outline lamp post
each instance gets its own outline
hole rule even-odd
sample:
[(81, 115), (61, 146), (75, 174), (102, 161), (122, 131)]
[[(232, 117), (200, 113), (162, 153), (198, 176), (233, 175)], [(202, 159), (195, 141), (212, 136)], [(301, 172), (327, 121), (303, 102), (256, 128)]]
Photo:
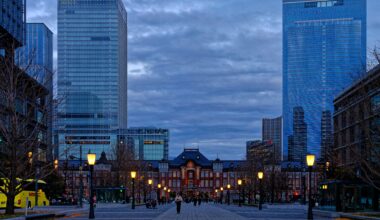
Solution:
[(168, 203), (167, 202), (167, 188), (165, 185), (164, 189), (164, 193), (165, 199), (164, 204)]
[(218, 189), (215, 189), (215, 204), (218, 203)]
[(223, 194), (224, 188), (222, 187), (220, 188), (221, 194), (220, 203), (223, 204)]
[(259, 186), (260, 195), (259, 202), (259, 210), (262, 210), (262, 199), (263, 195), (262, 188), (262, 180), (264, 175), (265, 174), (261, 171), (258, 172)]
[(152, 179), (148, 179), (149, 191), (149, 199), (153, 199), (151, 198), (152, 194), (151, 196), (152, 191), (152, 187), (153, 181)]
[(80, 176), (80, 182), (79, 199), (79, 204), (80, 208), (83, 208), (83, 183), (82, 174), (83, 170), (82, 161), (82, 145), (80, 145), (80, 164), (79, 168)]
[(241, 207), (241, 197), (240, 193), (241, 195), (241, 190), (242, 180), (240, 179), (238, 179), (238, 189), (239, 193), (238, 191), (239, 195), (239, 207)]
[(157, 187), (157, 195), (158, 203), (160, 206), (161, 202), (160, 195), (161, 184), (158, 184)]
[(311, 195), (311, 182), (312, 168), (314, 164), (315, 160), (315, 155), (311, 154), (310, 154), (306, 156), (307, 165), (309, 170), (309, 195), (308, 214), (308, 220), (312, 220), (313, 218), (312, 208)]
[(230, 191), (231, 185), (229, 184), (227, 184), (227, 204), (230, 205)]
[(132, 185), (132, 209), (135, 209), (135, 185), (136, 171), (131, 171)]
[(93, 183), (93, 171), (96, 159), (96, 154), (88, 153), (87, 155), (88, 163), (90, 167), (90, 206), (89, 219), (93, 219), (95, 218), (94, 211), (94, 206)]

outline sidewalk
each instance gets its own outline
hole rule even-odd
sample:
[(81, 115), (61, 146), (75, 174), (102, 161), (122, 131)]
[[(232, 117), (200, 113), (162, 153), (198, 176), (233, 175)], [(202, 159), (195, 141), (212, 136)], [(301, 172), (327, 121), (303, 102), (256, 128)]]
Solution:
[(175, 205), (171, 208), (156, 218), (154, 220), (166, 220), (179, 219), (184, 220), (182, 219), (191, 220), (209, 220), (213, 219), (218, 220), (243, 220), (247, 219), (236, 214), (226, 210), (218, 207), (212, 204), (203, 203), (199, 206), (195, 206), (191, 203), (185, 204), (187, 203), (182, 203), (181, 212), (180, 214), (177, 214)]
[[(80, 208), (76, 206), (54, 206), (40, 207), (36, 207), (34, 210), (28, 209), (28, 215), (41, 214), (54, 214), (60, 216), (65, 216), (74, 214), (79, 213), (88, 212), (89, 208), (88, 205), (83, 205), (83, 208)], [(22, 215), (22, 216), (14, 218), (9, 218), (12, 220), (23, 220), (25, 219), (25, 215)], [(16, 209), (16, 212), (19, 213), (25, 213), (25, 209)], [(33, 214), (29, 214), (30, 212), (34, 212)]]

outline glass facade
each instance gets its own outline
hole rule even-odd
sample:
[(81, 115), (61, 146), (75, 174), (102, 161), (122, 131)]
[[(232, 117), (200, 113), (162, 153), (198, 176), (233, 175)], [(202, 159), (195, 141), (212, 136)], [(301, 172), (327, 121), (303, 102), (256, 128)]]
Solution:
[(1, 47), (8, 46), (2, 38), (6, 38), (15, 40), (16, 46), (17, 47), (21, 46), (24, 42), (25, 34), (25, 5), (25, 0), (0, 0), (0, 43)]
[(59, 153), (61, 159), (67, 155), (77, 155), (80, 144), (83, 148), (83, 152), (87, 153), (90, 150), (99, 156), (102, 151), (108, 152), (116, 144), (118, 129), (127, 128), (127, 13), (121, 0), (78, 0), (74, 1), (58, 0), (58, 98), (57, 121)]
[(16, 50), (15, 57), (15, 63), (25, 69), (28, 74), (35, 79), (41, 84), (49, 91), (49, 95), (46, 97), (47, 114), (47, 119), (48, 131), (46, 139), (49, 148), (48, 152), (51, 153), (52, 141), (52, 117), (53, 79), (53, 34), (49, 28), (45, 24), (41, 23), (27, 23), (26, 28), (26, 37), (24, 46)]
[[(304, 113), (305, 127), (307, 131), (307, 137), (300, 138), (300, 142), (307, 140), (307, 152), (315, 154), (319, 157), (321, 153), (321, 127), (331, 124), (326, 122), (327, 117), (322, 118), (324, 112), (333, 112), (333, 98), (355, 79), (355, 75), (365, 70), (366, 62), (366, 0), (339, 0), (323, 1), (283, 0), (283, 159), (296, 158), (304, 160), (302, 155), (289, 155), (288, 142), (295, 146), (303, 146), (305, 143), (295, 143), (297, 135), (293, 134), (294, 126), (294, 109), (302, 109)], [(304, 150), (291, 148), (291, 152), (297, 152), (304, 154)], [(328, 137), (331, 134), (323, 134)], [(322, 131), (326, 133), (329, 129)]]
[(133, 149), (134, 154), (136, 159), (145, 160), (161, 160), (163, 159), (168, 160), (169, 138), (169, 129), (153, 128), (130, 128), (123, 132), (125, 135), (120, 139), (125, 139), (127, 142), (127, 146)]

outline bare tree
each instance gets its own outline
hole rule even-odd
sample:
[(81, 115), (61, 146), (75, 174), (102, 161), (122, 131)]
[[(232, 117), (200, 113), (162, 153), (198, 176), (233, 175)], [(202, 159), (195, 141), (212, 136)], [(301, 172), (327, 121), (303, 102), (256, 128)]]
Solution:
[[(5, 56), (0, 56), (0, 136), (1, 140), (0, 147), (0, 180), (3, 186), (0, 190), (7, 198), (6, 210), (6, 214), (14, 214), (14, 198), (26, 187), (33, 182), (24, 181), (35, 177), (37, 173), (42, 178), (50, 174), (53, 170), (53, 164), (47, 161), (47, 151), (48, 147), (46, 141), (47, 121), (48, 109), (50, 104), (46, 97), (49, 91), (34, 78), (26, 73), (33, 68), (31, 58), (24, 67), (18, 67), (15, 63), (14, 55), (15, 47), (13, 46), (5, 49)], [(39, 170), (35, 169), (38, 164)], [(32, 73), (38, 73), (33, 70)]]

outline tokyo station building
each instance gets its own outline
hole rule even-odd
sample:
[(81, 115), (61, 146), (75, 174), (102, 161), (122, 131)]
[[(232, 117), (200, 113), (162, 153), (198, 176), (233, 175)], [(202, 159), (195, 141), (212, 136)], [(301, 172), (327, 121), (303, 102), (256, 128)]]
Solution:
[(194, 193), (202, 193), (211, 196), (215, 196), (215, 189), (219, 190), (222, 186), (227, 191), (227, 185), (230, 184), (231, 190), (238, 189), (238, 184), (239, 172), (245, 161), (241, 160), (221, 160), (217, 158), (216, 160), (210, 160), (203, 155), (198, 149), (190, 148), (185, 148), (182, 153), (172, 160), (152, 161), (146, 161), (152, 165), (153, 172), (147, 175), (153, 179), (153, 183), (156, 187), (159, 184), (169, 187), (173, 192), (182, 192), (186, 195), (191, 195)]
[[(133, 161), (140, 164), (135, 167), (141, 167), (137, 170), (137, 175), (135, 183), (135, 196), (137, 201), (142, 201), (159, 192), (161, 198), (167, 198), (175, 196), (175, 193), (182, 192), (184, 197), (191, 197), (196, 194), (202, 194), (202, 198), (219, 198), (224, 195), (224, 200), (226, 199), (227, 191), (227, 185), (230, 184), (230, 196), (231, 201), (238, 199), (238, 179), (243, 177), (241, 171), (245, 161), (243, 160), (221, 160), (219, 159), (211, 160), (205, 157), (198, 149), (190, 148), (185, 148), (182, 153), (175, 158), (170, 160), (155, 160)], [(94, 189), (97, 196), (97, 200), (109, 202), (124, 200), (129, 201), (132, 191), (129, 172), (123, 174), (117, 170), (114, 161), (108, 160), (104, 151), (101, 156), (96, 162), (94, 169)], [(83, 197), (87, 197), (89, 180), (88, 171), (88, 166), (84, 160), (82, 161), (83, 173), (80, 172), (80, 161), (69, 160), (67, 161), (60, 161), (61, 173), (65, 180), (65, 193), (68, 198), (78, 199), (81, 178), (84, 189)], [(152, 185), (147, 185), (150, 178), (152, 181)], [(223, 186), (224, 191), (222, 196), (220, 190)], [(170, 193), (164, 190), (164, 188), (170, 189)], [(161, 189), (158, 189), (158, 184), (161, 184)]]

